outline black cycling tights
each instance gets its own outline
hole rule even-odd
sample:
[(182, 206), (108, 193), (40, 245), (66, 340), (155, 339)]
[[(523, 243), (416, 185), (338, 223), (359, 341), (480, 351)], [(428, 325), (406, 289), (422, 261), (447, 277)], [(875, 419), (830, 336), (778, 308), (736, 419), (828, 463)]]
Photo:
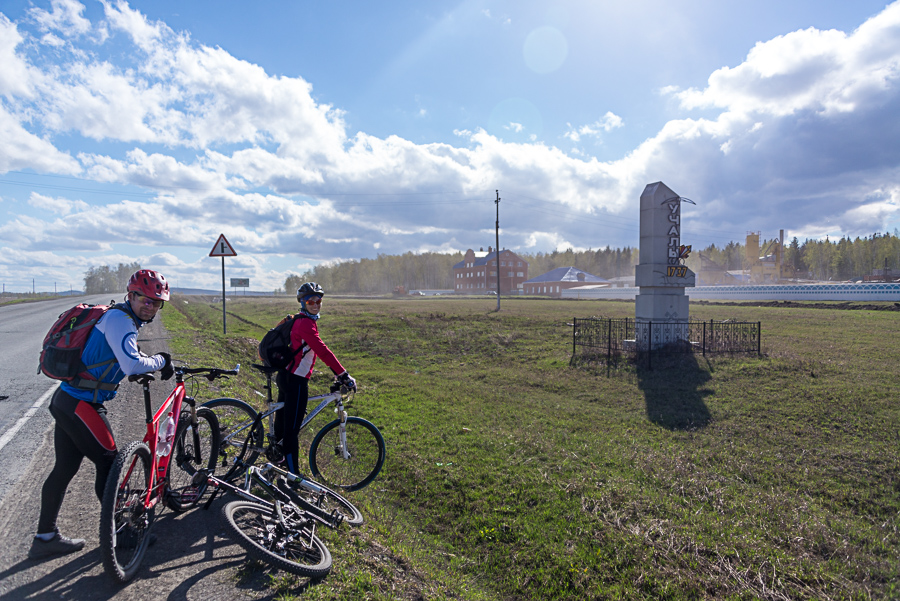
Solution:
[(55, 447), (55, 464), (42, 487), (41, 509), (37, 533), (48, 533), (56, 530), (56, 522), (67, 487), (77, 472), (85, 456), (96, 465), (95, 493), (101, 502), (107, 477), (116, 457), (117, 451), (115, 441), (106, 414), (106, 408), (102, 405), (78, 400), (58, 388), (51, 399), (49, 410), (55, 419), (54, 443)]
[(288, 469), (294, 473), (298, 473), (299, 442), (298, 438), (299, 430), (306, 413), (308, 398), (308, 379), (303, 377), (288, 373), (282, 370), (278, 372), (276, 379), (279, 391), (278, 400), (285, 403), (284, 407), (276, 412), (274, 426), (276, 439), (280, 440), (284, 451)]

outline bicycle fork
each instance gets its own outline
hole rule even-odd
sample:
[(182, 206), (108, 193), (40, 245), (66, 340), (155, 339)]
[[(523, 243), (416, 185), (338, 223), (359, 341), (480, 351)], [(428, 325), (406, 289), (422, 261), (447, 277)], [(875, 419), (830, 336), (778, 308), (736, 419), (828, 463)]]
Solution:
[(345, 461), (350, 459), (351, 456), (347, 445), (346, 426), (348, 415), (346, 410), (344, 410), (342, 402), (338, 401), (336, 409), (338, 411), (340, 423), (338, 427), (339, 432), (340, 450), (342, 457)]

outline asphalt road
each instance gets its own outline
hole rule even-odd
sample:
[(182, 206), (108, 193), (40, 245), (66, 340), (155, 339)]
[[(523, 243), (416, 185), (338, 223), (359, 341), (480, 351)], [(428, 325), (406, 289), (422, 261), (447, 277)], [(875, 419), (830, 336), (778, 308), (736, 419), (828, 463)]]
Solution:
[(32, 456), (42, 442), (42, 435), (53, 420), (46, 409), (50, 395), (58, 383), (36, 372), (43, 337), (59, 315), (78, 302), (109, 303), (111, 295), (87, 297), (64, 297), (42, 301), (0, 306), (0, 396), (9, 396), (0, 403), (0, 500), (1, 504), (10, 487), (21, 478), (25, 466), (21, 458)]
[[(55, 382), (35, 373), (41, 340), (58, 315), (84, 297), (0, 307), (0, 394), (11, 398), (0, 402), (0, 440), (8, 440), (0, 452), (0, 531), (4, 544), (0, 545), (0, 599), (69, 599), (81, 601), (155, 599), (186, 600), (266, 598), (265, 576), (259, 572), (250, 577), (239, 577), (238, 568), (247, 562), (247, 554), (227, 537), (219, 499), (208, 512), (199, 508), (180, 515), (167, 510), (158, 513), (154, 528), (159, 542), (149, 549), (137, 577), (125, 586), (116, 586), (102, 568), (98, 539), (99, 503), (94, 493), (94, 467), (89, 461), (84, 461), (79, 472), (70, 485), (60, 513), (59, 526), (64, 535), (86, 539), (84, 550), (67, 556), (40, 561), (28, 560), (27, 554), (37, 522), (42, 484), (53, 465), (52, 419), (46, 407)], [(143, 400), (139, 386), (124, 382), (114, 400), (108, 403), (110, 420), (119, 448), (144, 437)], [(165, 332), (157, 321), (142, 328), (137, 339), (143, 352), (150, 354), (168, 349)], [(154, 407), (158, 407), (171, 389), (171, 384), (156, 381), (151, 386)], [(87, 302), (109, 302), (108, 295)], [(31, 417), (23, 419), (31, 409)]]

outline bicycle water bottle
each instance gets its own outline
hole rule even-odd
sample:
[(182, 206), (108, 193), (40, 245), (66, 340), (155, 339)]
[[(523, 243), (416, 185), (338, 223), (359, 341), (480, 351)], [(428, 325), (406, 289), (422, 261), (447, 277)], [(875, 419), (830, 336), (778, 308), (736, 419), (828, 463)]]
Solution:
[(170, 453), (175, 432), (175, 422), (170, 412), (165, 421), (161, 424), (158, 436), (157, 449), (156, 454), (160, 457), (164, 457)]

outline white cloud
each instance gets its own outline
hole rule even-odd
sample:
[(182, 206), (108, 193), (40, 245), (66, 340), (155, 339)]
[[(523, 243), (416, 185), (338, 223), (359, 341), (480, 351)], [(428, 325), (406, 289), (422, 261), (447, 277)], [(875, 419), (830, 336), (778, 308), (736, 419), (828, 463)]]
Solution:
[[(119, 2), (103, 2), (109, 30), (134, 41), (132, 64), (105, 59), (102, 38), (93, 39), (91, 52), (80, 51), (73, 43), (91, 31), (76, 3), (59, 1), (48, 11), (32, 13), (41, 27), (61, 39), (59, 63), (47, 63), (27, 50), (36, 39), (0, 14), (0, 140), (0, 172), (25, 169), (58, 174), (81, 174), (95, 182), (134, 186), (159, 193), (157, 198), (125, 193), (103, 205), (33, 194), (28, 204), (54, 214), (22, 215), (0, 226), (0, 238), (22, 258), (31, 252), (91, 252), (113, 257), (118, 246), (142, 239), (150, 259), (186, 276), (195, 267), (199, 278), (216, 276), (202, 259), (219, 233), (227, 229), (230, 241), (247, 252), (241, 263), (253, 277), (278, 285), (277, 271), (267, 262), (285, 254), (311, 265), (328, 258), (369, 256), (372, 249), (395, 254), (413, 248), (451, 250), (471, 246), (470, 236), (493, 222), (493, 190), (502, 188), (505, 246), (532, 250), (596, 247), (611, 232), (635, 243), (636, 201), (645, 184), (660, 180), (699, 203), (687, 218), (686, 231), (741, 232), (771, 224), (791, 230), (870, 233), (897, 215), (900, 115), (900, 4), (895, 3), (851, 33), (806, 29), (756, 44), (742, 64), (714, 72), (704, 90), (663, 87), (686, 110), (707, 109), (707, 118), (675, 118), (621, 159), (603, 162), (581, 149), (566, 153), (530, 135), (528, 143), (507, 143), (474, 126), (456, 130), (460, 146), (349, 132), (340, 108), (315, 101), (311, 84), (299, 77), (276, 76), (221, 49), (203, 46)], [(623, 118), (610, 111), (592, 123), (568, 127), (563, 137), (577, 143), (624, 126)], [(114, 143), (71, 157), (59, 139), (79, 136)], [(525, 196), (541, 200), (548, 212), (524, 210), (519, 203)], [(525, 132), (522, 122), (506, 121), (509, 131)]]
[(563, 134), (564, 137), (569, 139), (574, 142), (579, 142), (583, 136), (588, 136), (599, 137), (604, 133), (623, 126), (624, 124), (622, 118), (608, 111), (602, 118), (591, 124), (585, 125), (578, 127), (573, 127), (567, 123), (568, 131)]
[(82, 16), (85, 6), (75, 0), (51, 0), (51, 12), (35, 7), (29, 10), (30, 15), (35, 19), (43, 31), (57, 30), (62, 32), (67, 36), (73, 36), (82, 35), (90, 31), (91, 27), (90, 21)]
[(52, 143), (26, 130), (22, 123), (0, 104), (0, 140), (4, 140), (0, 147), (0, 173), (21, 169), (30, 169), (55, 173), (74, 174), (81, 170), (76, 160), (67, 154), (58, 150)]
[(822, 230), (862, 236), (879, 228), (891, 211), (875, 210), (866, 199), (876, 189), (894, 187), (900, 159), (895, 116), (900, 108), (900, 3), (894, 3), (851, 33), (805, 29), (756, 44), (742, 64), (712, 73), (707, 88), (675, 93), (684, 108), (723, 108), (717, 119), (673, 120), (624, 160), (631, 174), (645, 174), (644, 180), (661, 179), (686, 196), (703, 199), (701, 219), (710, 227), (736, 230), (750, 223), (766, 223), (806, 231)]
[(85, 202), (81, 200), (71, 200), (63, 198), (53, 198), (32, 192), (28, 202), (30, 206), (46, 210), (62, 216), (68, 215), (74, 211), (84, 211), (89, 209), (89, 205)]
[(105, 15), (112, 29), (120, 30), (128, 34), (137, 46), (149, 54), (155, 47), (159, 40), (174, 37), (174, 32), (162, 22), (152, 23), (140, 12), (131, 8), (124, 0), (99, 0), (104, 4)]
[(587, 250), (587, 247), (580, 247), (572, 243), (562, 235), (556, 232), (534, 232), (527, 236), (523, 245), (523, 250), (530, 252), (548, 252), (544, 249), (551, 249), (550, 252), (555, 251), (564, 252), (570, 249), (576, 252)]
[(690, 89), (676, 94), (685, 108), (720, 107), (736, 113), (756, 113), (782, 116), (806, 110), (828, 114), (850, 112), (889, 91), (895, 91), (900, 73), (900, 3), (895, 2), (849, 35), (839, 31), (822, 31), (812, 28), (787, 34), (756, 44), (742, 64), (733, 68), (724, 67), (710, 75), (707, 88), (702, 90)]
[(23, 38), (16, 25), (0, 12), (0, 63), (4, 66), (0, 71), (0, 95), (8, 97), (19, 96), (29, 98), (33, 96), (32, 80), (35, 74), (24, 59), (17, 52), (17, 48), (22, 44)]

